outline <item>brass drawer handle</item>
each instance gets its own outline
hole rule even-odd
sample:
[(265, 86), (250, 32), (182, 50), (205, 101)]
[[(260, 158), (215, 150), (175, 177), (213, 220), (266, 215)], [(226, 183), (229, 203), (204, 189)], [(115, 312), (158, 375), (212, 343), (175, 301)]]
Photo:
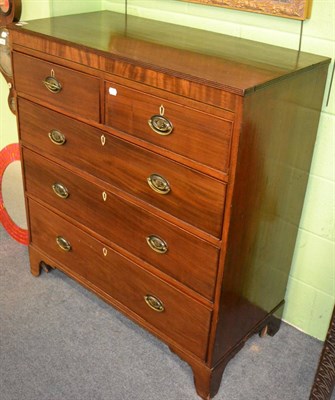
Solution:
[(148, 185), (149, 185), (151, 189), (160, 194), (168, 194), (171, 190), (169, 182), (162, 176), (158, 174), (151, 174), (147, 179)]
[(161, 300), (154, 296), (149, 294), (147, 294), (144, 298), (147, 305), (152, 309), (157, 312), (162, 312), (166, 309), (165, 308)]
[(48, 134), (49, 138), (52, 142), (53, 143), (57, 145), (64, 145), (66, 141), (65, 135), (59, 131), (55, 130), (51, 130)]
[(56, 239), (56, 242), (59, 247), (64, 251), (68, 252), (72, 249), (71, 245), (64, 237), (60, 236), (59, 235)]
[(50, 92), (55, 94), (59, 93), (62, 89), (62, 85), (61, 84), (56, 78), (52, 76), (48, 76), (42, 81), (45, 86)]
[(156, 133), (160, 135), (165, 136), (170, 135), (173, 130), (173, 126), (171, 122), (168, 119), (161, 115), (153, 115), (148, 121), (148, 123), (151, 129)]
[(146, 240), (150, 248), (156, 252), (160, 254), (165, 254), (168, 250), (168, 246), (166, 242), (162, 239), (159, 237), (155, 235), (148, 235), (150, 236), (146, 237)]
[(69, 193), (68, 189), (62, 184), (60, 183), (56, 183), (52, 185), (52, 188), (55, 194), (60, 197), (60, 198), (65, 199), (69, 197)]

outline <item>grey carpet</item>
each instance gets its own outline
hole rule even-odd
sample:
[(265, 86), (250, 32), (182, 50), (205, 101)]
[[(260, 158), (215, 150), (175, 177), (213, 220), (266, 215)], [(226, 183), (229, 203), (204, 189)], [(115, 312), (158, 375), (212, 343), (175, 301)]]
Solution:
[[(95, 296), (57, 270), (36, 278), (29, 273), (27, 248), (13, 241), (0, 224), (0, 400), (196, 400), (192, 374), (189, 366), (169, 351), (165, 345), (127, 319)], [(216, 400), (307, 400), (323, 344), (284, 323), (282, 328), (274, 338), (253, 337), (227, 367)]]

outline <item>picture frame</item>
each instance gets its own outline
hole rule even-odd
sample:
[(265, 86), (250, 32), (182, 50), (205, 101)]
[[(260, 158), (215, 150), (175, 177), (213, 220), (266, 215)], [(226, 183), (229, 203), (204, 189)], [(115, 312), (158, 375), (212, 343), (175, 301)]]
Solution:
[(184, 1), (206, 5), (226, 8), (263, 14), (300, 20), (304, 20), (310, 18), (312, 5), (312, 0), (180, 0)]

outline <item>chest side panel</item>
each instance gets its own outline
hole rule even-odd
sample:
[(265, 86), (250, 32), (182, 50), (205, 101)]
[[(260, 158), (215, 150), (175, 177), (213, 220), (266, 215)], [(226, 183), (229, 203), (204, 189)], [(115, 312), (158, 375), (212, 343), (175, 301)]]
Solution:
[[(227, 251), (224, 266), (219, 320), (214, 351), (216, 363), (236, 343), (236, 339), (241, 340), (246, 332), (254, 330), (264, 317), (278, 306), (284, 299), (309, 173), (322, 102), (327, 68), (322, 67), (266, 88), (245, 99), (244, 103), (243, 128), (241, 133), (236, 170), (235, 184), (231, 208), (231, 218), (227, 244)], [(234, 322), (237, 317), (239, 324)]]

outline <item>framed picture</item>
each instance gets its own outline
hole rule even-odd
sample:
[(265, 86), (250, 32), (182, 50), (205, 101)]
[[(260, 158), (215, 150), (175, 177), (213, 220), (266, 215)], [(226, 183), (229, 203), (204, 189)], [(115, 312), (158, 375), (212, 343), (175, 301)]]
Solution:
[(181, 0), (184, 1), (202, 4), (239, 10), (265, 14), (282, 17), (300, 20), (304, 20), (310, 18), (312, 2), (312, 0)]

